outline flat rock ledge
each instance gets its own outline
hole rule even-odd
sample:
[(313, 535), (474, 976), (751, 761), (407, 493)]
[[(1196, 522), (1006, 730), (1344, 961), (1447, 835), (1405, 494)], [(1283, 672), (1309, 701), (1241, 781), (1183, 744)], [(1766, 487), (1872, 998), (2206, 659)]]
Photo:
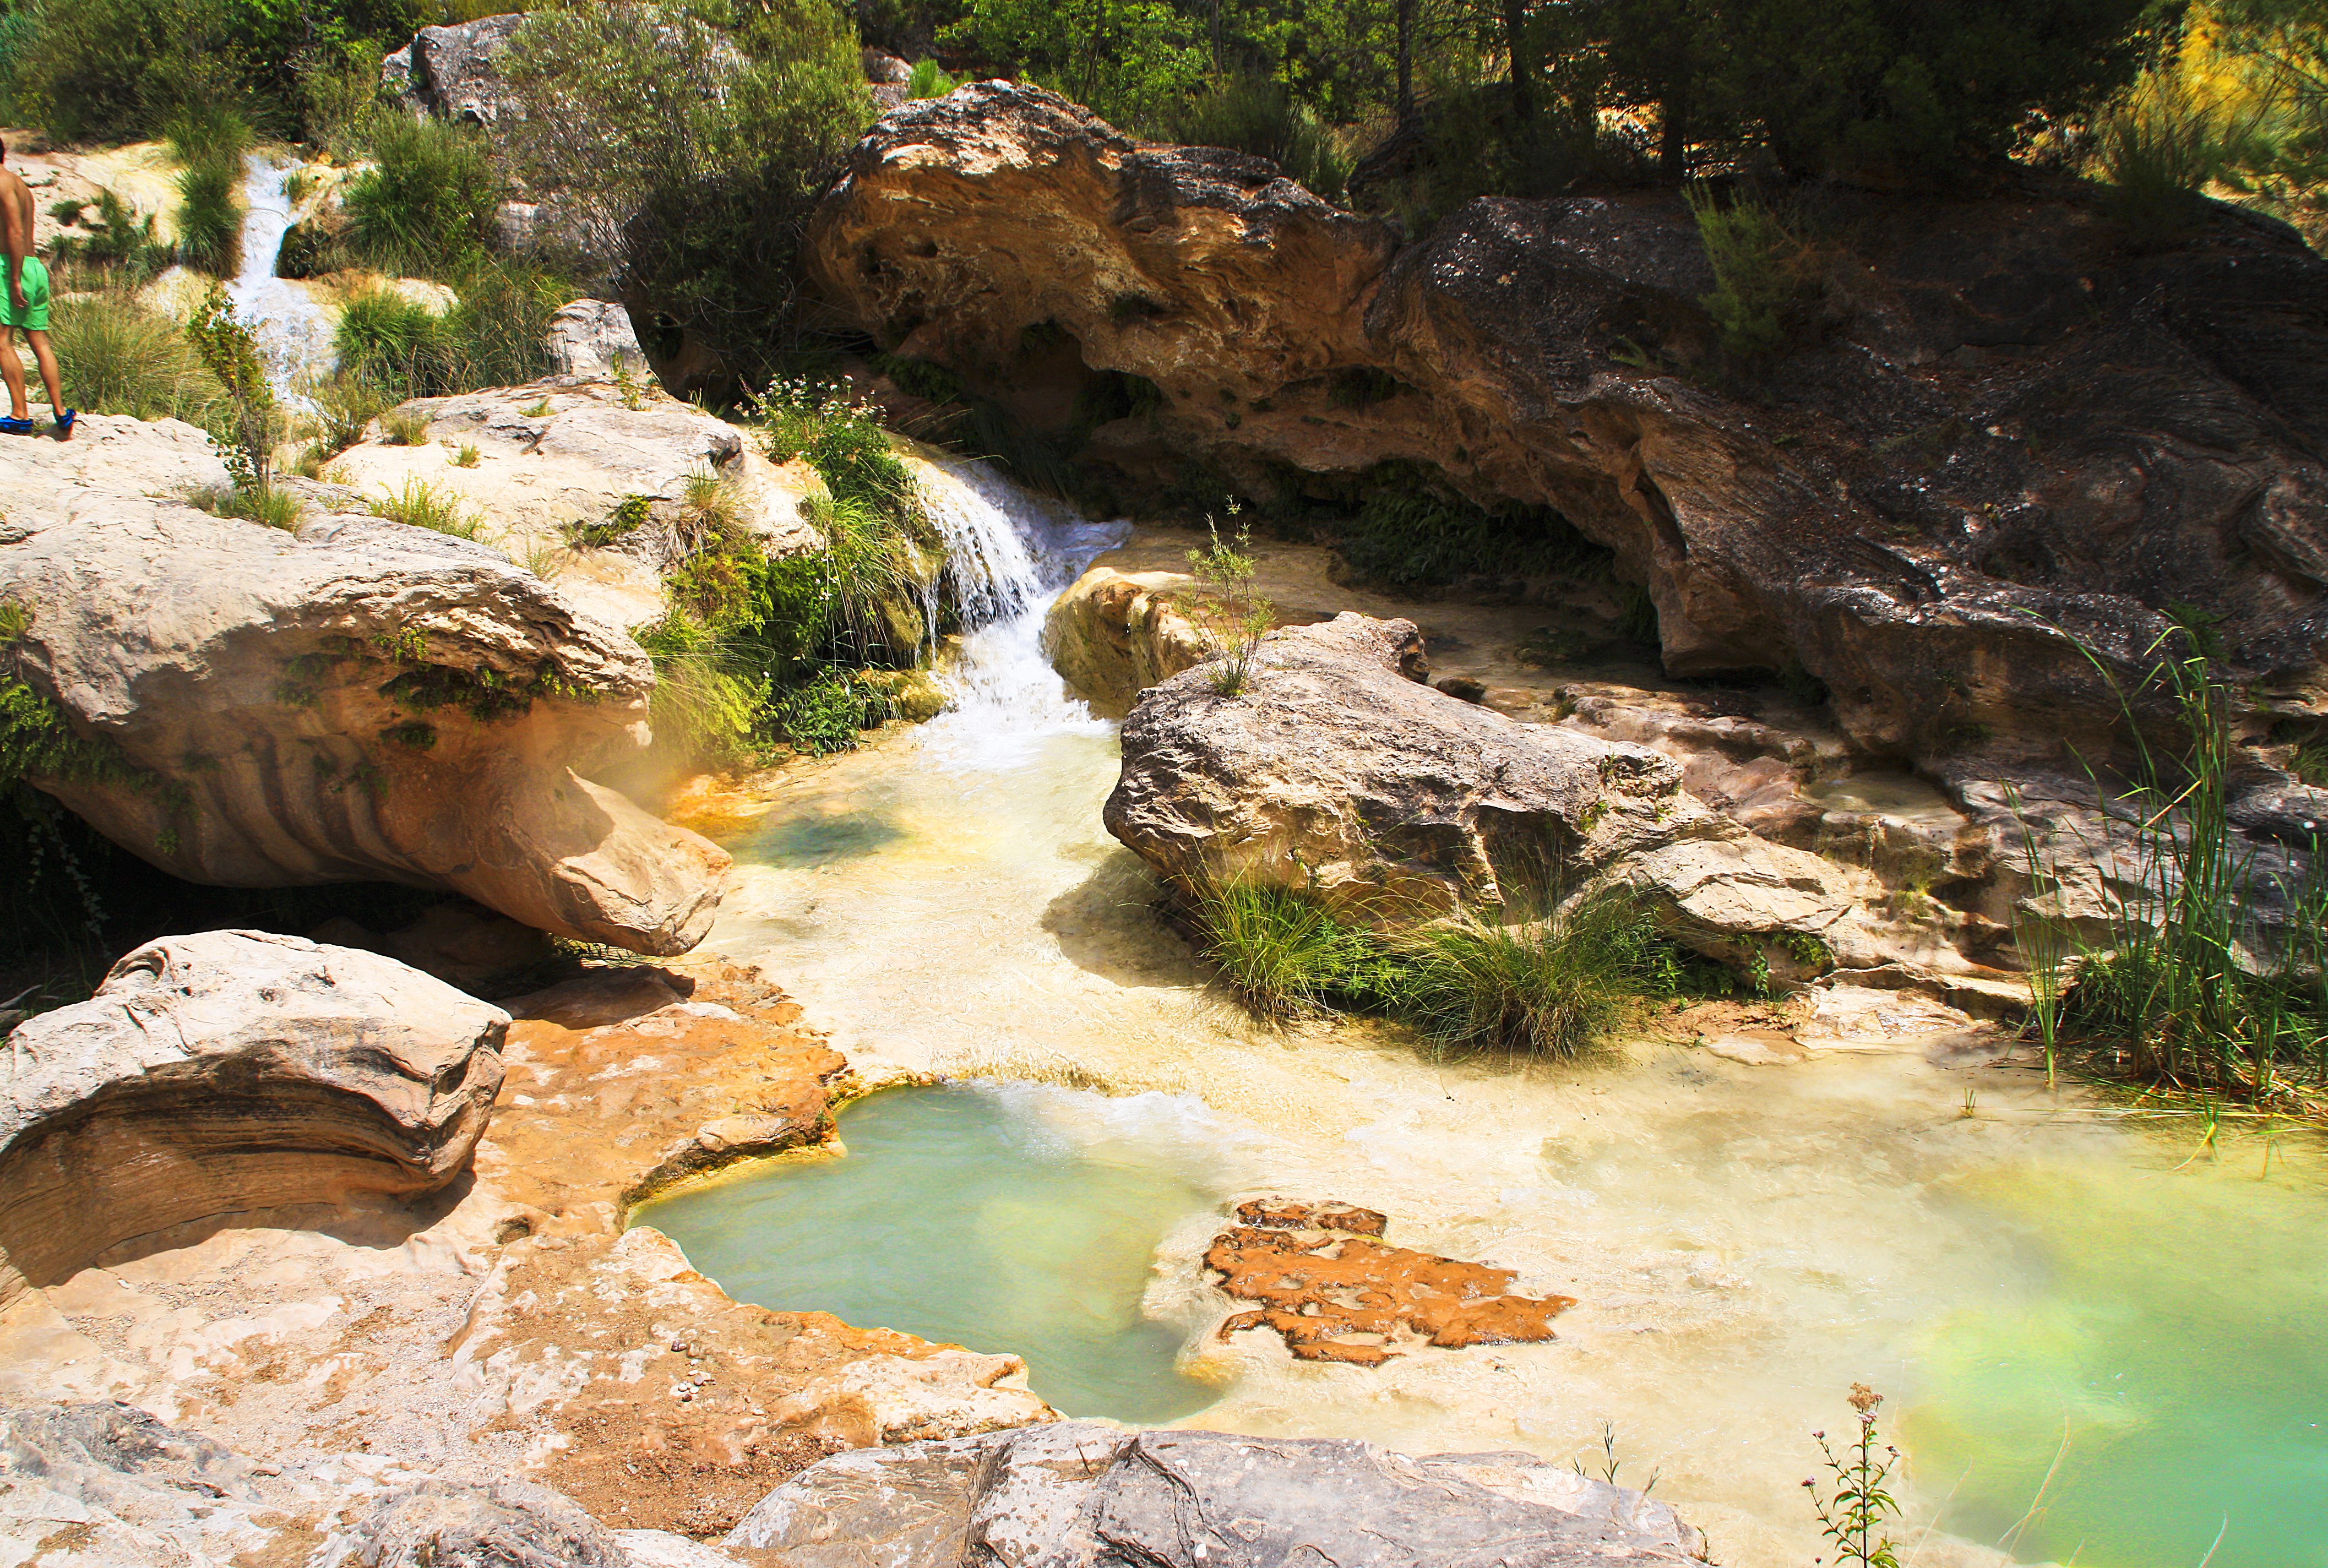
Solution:
[(1355, 1440), (1267, 1440), (1206, 1432), (1127, 1431), (1105, 1422), (1064, 1421), (988, 1436), (856, 1451), (824, 1460), (768, 1496), (721, 1544), (734, 1558), (759, 1568), (961, 1568), (997, 1564), (1032, 1568), (1279, 1568), (1289, 1563), (1328, 1563), (1345, 1568), (1565, 1568), (1586, 1564), (1687, 1563), (1703, 1557), (1704, 1538), (1664, 1504), (1521, 1453), (1408, 1458)]
[(8, 1037), (5, 1079), (0, 1079), (0, 1308), (24, 1290), (62, 1281), (123, 1243), (221, 1214), (371, 1195), (409, 1197), (443, 1188), (465, 1167), (501, 1084), (508, 1015), (414, 969), (377, 954), (258, 932), (223, 931), (158, 940), (120, 959), (89, 1000), (29, 1019)]
[(1596, 882), (1627, 884), (1657, 910), (1676, 938), (1716, 958), (1739, 962), (1760, 952), (1776, 971), (1788, 962), (1779, 935), (1815, 936), (1843, 957), (1866, 946), (1843, 874), (1816, 855), (1762, 840), (1683, 790), (1679, 764), (1646, 747), (1519, 721), (1431, 689), (1415, 624), (1345, 613), (1331, 622), (1268, 634), (1240, 693), (1220, 694), (1210, 665), (1187, 670), (1142, 692), (1122, 728), (1122, 773), (1103, 810), (1108, 830), (1184, 893), (1241, 880), (1315, 893), (1345, 916), (1382, 927), (1417, 923), (1463, 909), (1528, 915)]
[(183, 425), (112, 420), (70, 444), (30, 442), (0, 525), (0, 597), (29, 614), (11, 650), (12, 672), (54, 702), (89, 755), (32, 780), (124, 848), (183, 879), (221, 886), (275, 887), (371, 879), (444, 887), (551, 934), (661, 955), (688, 951), (710, 925), (730, 859), (709, 840), (663, 823), (595, 778), (643, 747), (652, 665), (629, 635), (581, 610), (549, 582), (483, 544), (361, 515), (312, 519), (295, 535), (144, 493), (204, 482), (198, 433)]

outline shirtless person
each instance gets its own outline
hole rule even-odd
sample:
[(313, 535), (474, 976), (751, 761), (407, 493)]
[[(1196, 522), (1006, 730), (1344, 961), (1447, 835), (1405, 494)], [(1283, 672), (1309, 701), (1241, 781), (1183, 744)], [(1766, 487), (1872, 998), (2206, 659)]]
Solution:
[(11, 403), (11, 417), (0, 420), (0, 433), (28, 436), (35, 432), (27, 404), (25, 375), (14, 342), (15, 330), (23, 328), (42, 375), (60, 440), (69, 438), (78, 415), (62, 405), (57, 363), (49, 342), (51, 288), (46, 266), (33, 253), (35, 208), (32, 192), (23, 180), (5, 166), (5, 145), (0, 142), (0, 227), (5, 227), (5, 299), (0, 302), (0, 380), (5, 380)]

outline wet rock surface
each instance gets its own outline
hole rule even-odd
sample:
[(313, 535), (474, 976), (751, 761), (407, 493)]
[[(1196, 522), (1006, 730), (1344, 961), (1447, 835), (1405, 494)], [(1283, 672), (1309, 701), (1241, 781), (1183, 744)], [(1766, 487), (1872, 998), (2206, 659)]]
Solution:
[(1134, 491), (1206, 464), (1267, 494), (1284, 468), (1348, 483), (1388, 458), (1431, 465), (1473, 499), (1547, 503), (1603, 546), (1655, 601), (1665, 663), (1675, 673), (1799, 668), (1826, 682), (1851, 739), (1874, 754), (1924, 760), (1977, 749), (2007, 760), (2059, 759), (2064, 738), (2095, 750), (2117, 708), (2065, 631), (2125, 672), (2142, 666), (2176, 603), (2218, 610), (2233, 669), (2305, 688), (2315, 718), (2328, 625), (2328, 473), (2320, 464), (2319, 332), (2328, 268), (2284, 227), (2220, 208), (2191, 246), (2159, 256), (2127, 252), (2078, 185), (2039, 182), (1985, 202), (1843, 197), (1857, 265), (1830, 279), (1824, 332), (1752, 382), (1729, 377), (1699, 300), (1713, 281), (1685, 207), (1674, 193), (1476, 201), (1403, 247), (1387, 225), (1328, 207), (1259, 160), (1207, 149), (1141, 146), (1053, 94), (992, 81), (887, 115), (859, 146), (812, 223), (807, 252), (825, 294), (892, 352), (943, 363), (1039, 428), (1067, 428), (1078, 390), (1116, 374), (1155, 382), (1154, 407), (1094, 431), (1084, 455), (1116, 465)]
[(1259, 1439), (1204, 1432), (1130, 1432), (1099, 1422), (1060, 1422), (998, 1436), (858, 1452), (823, 1462), (764, 1499), (721, 1544), (742, 1562), (768, 1568), (961, 1568), (993, 1563), (1078, 1568), (1135, 1563), (1176, 1568), (1272, 1568), (1304, 1561), (1401, 1568), (1525, 1568), (1698, 1560), (1704, 1539), (1663, 1504), (1518, 1453), (1407, 1458), (1357, 1441)]
[(58, 1283), (117, 1245), (219, 1214), (362, 1196), (423, 1196), (450, 1184), (466, 1165), (502, 1082), (507, 1015), (411, 968), (374, 954), (250, 931), (164, 938), (117, 962), (90, 1000), (20, 1023), (5, 1042), (11, 1069), (0, 1093), (0, 1306), (26, 1287)]
[(1259, 1328), (1279, 1334), (1296, 1358), (1377, 1366), (1418, 1343), (1452, 1349), (1490, 1344), (1542, 1342), (1555, 1338), (1551, 1320), (1576, 1300), (1564, 1295), (1536, 1299), (1508, 1293), (1515, 1272), (1383, 1244), (1384, 1215), (1337, 1203), (1312, 1205), (1265, 1199), (1239, 1206), (1240, 1225), (1217, 1236), (1203, 1258), (1225, 1293), (1235, 1300), (1262, 1302), (1261, 1309), (1232, 1314), (1217, 1331), (1220, 1338)]
[(23, 680), (54, 700), (96, 756), (33, 780), (121, 846), (185, 880), (249, 887), (375, 879), (445, 887), (552, 934), (661, 954), (683, 952), (701, 938), (717, 906), (729, 858), (707, 840), (664, 824), (590, 775), (642, 746), (652, 665), (630, 637), (581, 609), (558, 587), (483, 545), (367, 516), (311, 517), (296, 535), (150, 495), (215, 465), (191, 426), (125, 422), (91, 443), (25, 442), (0, 542), (0, 594), (30, 612), (11, 655)]

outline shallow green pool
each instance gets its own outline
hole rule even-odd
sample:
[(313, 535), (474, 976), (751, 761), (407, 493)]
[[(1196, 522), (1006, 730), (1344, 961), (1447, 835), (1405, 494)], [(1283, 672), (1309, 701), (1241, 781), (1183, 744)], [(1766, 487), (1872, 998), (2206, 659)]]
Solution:
[(1209, 1404), (1219, 1392), (1175, 1370), (1187, 1326), (1152, 1320), (1141, 1311), (1157, 1247), (1172, 1226), (1216, 1206), (1206, 1131), (1190, 1103), (1155, 1094), (1114, 1101), (1035, 1085), (900, 1089), (876, 1095), (842, 1113), (843, 1156), (767, 1165), (751, 1174), (643, 1206), (634, 1218), (668, 1235), (733, 1297), (773, 1308), (828, 1310), (856, 1325), (891, 1328), (987, 1352), (1017, 1352), (1028, 1361), (1032, 1389), (1063, 1412), (1141, 1422), (1166, 1422)]
[(2328, 1563), (2328, 1264), (2318, 1191), (2259, 1178), (2259, 1151), (2251, 1146), (2219, 1169), (2146, 1172), (2051, 1167), (1990, 1169), (1958, 1183), (1957, 1197), (1987, 1224), (1995, 1253), (2015, 1259), (1984, 1295), (1930, 1326), (1920, 1348), (1921, 1396), (1910, 1405), (1903, 1432), (1928, 1494), (1949, 1494), (1942, 1526), (1976, 1540), (2001, 1542), (2022, 1562), (2074, 1562), (2112, 1568), (2210, 1563), (2210, 1568), (2321, 1568)]

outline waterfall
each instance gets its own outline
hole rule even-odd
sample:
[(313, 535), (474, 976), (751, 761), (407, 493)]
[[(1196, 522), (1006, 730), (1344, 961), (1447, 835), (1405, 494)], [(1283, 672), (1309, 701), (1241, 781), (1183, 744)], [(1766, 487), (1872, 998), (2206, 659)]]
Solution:
[(1099, 554), (1122, 539), (1126, 525), (1089, 521), (1065, 505), (1036, 496), (1006, 480), (983, 460), (941, 459), (920, 469), (921, 489), (927, 512), (947, 546), (946, 587), (961, 607), (965, 633), (960, 658), (942, 677), (953, 706), (921, 731), (924, 744), (955, 765), (980, 770), (1016, 767), (1034, 746), (1059, 733), (1103, 733), (1108, 727), (1066, 690), (1039, 645), (1044, 615), (1052, 599)]
[(280, 394), (298, 400), (297, 384), (310, 374), (329, 373), (333, 362), (332, 323), (299, 286), (275, 276), (283, 239), (293, 221), (286, 188), (294, 167), (274, 165), (259, 153), (247, 155), (244, 193), (247, 208), (240, 236), (241, 267), (227, 291), (237, 315), (251, 327), (272, 383)]

